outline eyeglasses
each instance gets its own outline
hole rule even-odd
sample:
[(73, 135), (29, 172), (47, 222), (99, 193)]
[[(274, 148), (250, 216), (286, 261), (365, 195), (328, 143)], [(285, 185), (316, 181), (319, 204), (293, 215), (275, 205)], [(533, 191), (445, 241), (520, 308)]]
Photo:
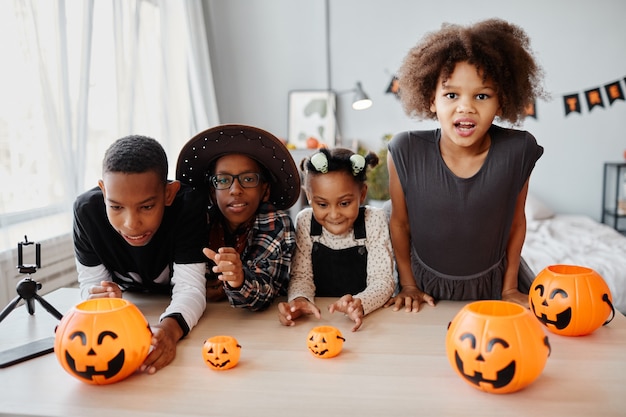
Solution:
[(223, 190), (230, 189), (235, 179), (237, 179), (242, 188), (253, 188), (257, 187), (262, 180), (265, 180), (261, 174), (257, 173), (249, 172), (251, 173), (244, 173), (236, 175), (226, 174), (217, 174), (210, 177), (211, 182), (216, 190)]

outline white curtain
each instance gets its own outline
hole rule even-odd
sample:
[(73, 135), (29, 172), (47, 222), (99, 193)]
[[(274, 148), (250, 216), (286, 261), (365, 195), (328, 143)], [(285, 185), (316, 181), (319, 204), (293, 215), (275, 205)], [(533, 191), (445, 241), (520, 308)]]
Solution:
[(0, 170), (3, 184), (0, 190), (0, 227), (61, 211), (68, 213), (75, 196), (97, 184), (104, 152), (115, 139), (130, 134), (149, 135), (160, 141), (168, 153), (172, 179), (178, 153), (186, 141), (198, 132), (219, 123), (201, 0), (115, 0), (109, 1), (10, 0), (0, 2), (0, 53), (4, 60), (0, 68)]

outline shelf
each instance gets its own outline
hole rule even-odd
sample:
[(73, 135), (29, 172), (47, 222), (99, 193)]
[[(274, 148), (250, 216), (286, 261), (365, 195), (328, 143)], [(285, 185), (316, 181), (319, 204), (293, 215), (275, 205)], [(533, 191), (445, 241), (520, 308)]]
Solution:
[(602, 203), (602, 209), (601, 222), (609, 225), (618, 231), (622, 233), (626, 232), (626, 213), (620, 213), (626, 199), (626, 161), (624, 162), (606, 162), (604, 165)]

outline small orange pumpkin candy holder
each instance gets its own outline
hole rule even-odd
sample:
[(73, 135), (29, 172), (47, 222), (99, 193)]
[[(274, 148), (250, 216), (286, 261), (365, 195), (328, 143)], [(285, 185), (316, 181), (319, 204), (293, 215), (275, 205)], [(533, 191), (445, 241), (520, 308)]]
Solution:
[(594, 270), (586, 267), (571, 265), (552, 265), (547, 267), (538, 274), (531, 285), (529, 292), (529, 305), (536, 318), (553, 333), (566, 336), (581, 336), (591, 333), (603, 325), (607, 324), (613, 319), (615, 312), (612, 302), (612, 295), (604, 279)]
[(59, 363), (70, 375), (85, 383), (99, 385), (115, 383), (124, 379), (136, 371), (146, 358), (150, 350), (152, 334), (147, 320), (137, 307), (129, 301), (119, 298), (101, 298), (87, 300), (76, 305), (64, 315), (55, 331), (54, 351)]
[(232, 368), (238, 364), (241, 350), (241, 346), (235, 338), (231, 336), (215, 336), (206, 340), (202, 347), (202, 354), (205, 364), (210, 368), (214, 370), (227, 370)]
[(542, 327), (526, 308), (514, 303), (503, 301), (488, 300), (472, 302), (464, 306), (450, 322), (446, 337), (446, 351), (449, 362), (453, 369), (466, 383), (475, 388), (489, 393), (502, 394), (518, 391), (533, 382), (542, 372), (550, 352), (550, 345)]
[(325, 359), (335, 357), (341, 352), (345, 339), (337, 328), (330, 326), (318, 326), (311, 329), (307, 336), (306, 344), (308, 349), (315, 357)]

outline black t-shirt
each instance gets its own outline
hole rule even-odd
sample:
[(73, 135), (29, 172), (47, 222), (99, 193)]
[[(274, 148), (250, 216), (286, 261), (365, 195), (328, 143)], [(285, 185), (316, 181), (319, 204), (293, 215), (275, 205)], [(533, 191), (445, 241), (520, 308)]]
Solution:
[(207, 261), (201, 250), (208, 245), (205, 200), (195, 191), (183, 183), (171, 206), (166, 206), (161, 225), (149, 243), (141, 247), (134, 247), (128, 244), (108, 222), (103, 194), (98, 186), (78, 196), (74, 204), (74, 222), (73, 231), (75, 255), (78, 262), (89, 267), (104, 265), (111, 274), (114, 281), (127, 290), (145, 290), (153, 292), (169, 292), (171, 288), (172, 264), (176, 263), (180, 264), (201, 263)]

